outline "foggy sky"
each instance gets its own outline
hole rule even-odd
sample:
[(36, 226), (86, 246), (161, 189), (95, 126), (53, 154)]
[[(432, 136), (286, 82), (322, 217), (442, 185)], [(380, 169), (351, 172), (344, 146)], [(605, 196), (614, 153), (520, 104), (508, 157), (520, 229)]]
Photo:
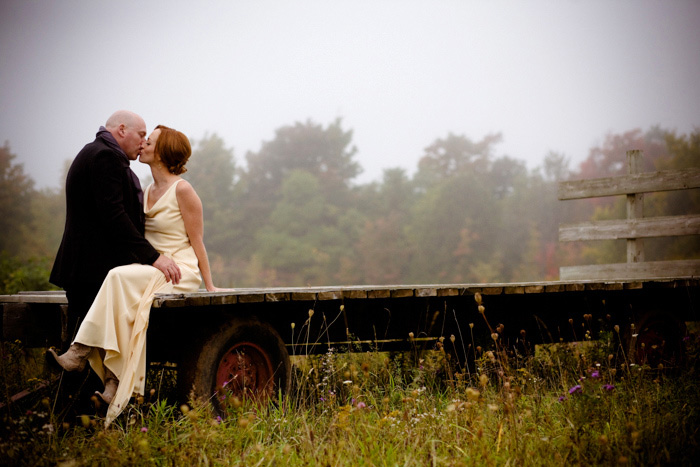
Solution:
[[(358, 161), (365, 171), (356, 181), (380, 180), (383, 168), (403, 167), (412, 175), (424, 148), (450, 132), (478, 141), (490, 133), (503, 133), (496, 153), (527, 161), (529, 168), (537, 167), (550, 150), (565, 154), (576, 165), (609, 133), (656, 126), (686, 134), (700, 125), (700, 0), (429, 1), (425, 0), (277, 1), (61, 1), (1, 0), (0, 13), (0, 144), (6, 141), (39, 187), (61, 185), (64, 161), (72, 159), (114, 110), (125, 108), (143, 115), (150, 131), (157, 123), (177, 128), (195, 140), (216, 132), (234, 152), (238, 165), (244, 164), (246, 151), (259, 151), (262, 142), (273, 139), (276, 128), (308, 120), (325, 125), (341, 117), (344, 129), (353, 129)], [(132, 165), (142, 177), (148, 172), (136, 162)]]

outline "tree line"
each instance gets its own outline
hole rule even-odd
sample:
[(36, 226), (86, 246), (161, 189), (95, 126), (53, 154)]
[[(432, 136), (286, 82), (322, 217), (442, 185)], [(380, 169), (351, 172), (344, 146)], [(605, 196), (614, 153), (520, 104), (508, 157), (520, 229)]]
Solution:
[[(572, 201), (557, 201), (557, 181), (569, 179), (592, 178), (625, 174), (625, 152), (631, 148), (644, 150), (644, 171), (700, 166), (700, 129), (684, 136), (656, 127), (644, 132), (639, 130), (607, 135), (602, 145), (590, 149), (588, 157), (576, 168), (571, 168), (568, 157), (554, 151), (546, 155), (541, 165), (529, 171), (523, 161), (496, 152), (502, 135), (490, 134), (477, 141), (451, 132), (426, 146), (413, 176), (399, 168), (385, 169), (381, 181), (363, 184), (353, 182), (361, 172), (352, 133), (339, 119), (324, 125), (307, 120), (278, 128), (272, 140), (263, 142), (257, 152), (247, 152), (244, 164), (216, 133), (194, 142), (186, 178), (193, 184), (204, 204), (205, 239), (217, 284), (228, 287), (473, 283), (557, 280), (559, 265), (625, 262), (625, 241), (558, 243), (558, 224), (625, 217), (624, 196)], [(36, 189), (6, 142), (0, 149), (0, 285), (3, 292), (49, 288), (48, 274), (63, 231), (65, 204), (63, 189)], [(645, 216), (700, 213), (700, 190), (649, 194), (645, 199)], [(646, 241), (647, 260), (700, 258), (700, 238), (694, 236)]]

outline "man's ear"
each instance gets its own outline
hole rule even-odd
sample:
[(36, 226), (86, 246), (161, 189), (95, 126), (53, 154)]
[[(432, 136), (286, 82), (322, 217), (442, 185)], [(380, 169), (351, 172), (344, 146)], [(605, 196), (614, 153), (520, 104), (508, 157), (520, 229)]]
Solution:
[(125, 126), (125, 124), (120, 124), (118, 128), (118, 134), (122, 137), (126, 136), (125, 135), (126, 124)]

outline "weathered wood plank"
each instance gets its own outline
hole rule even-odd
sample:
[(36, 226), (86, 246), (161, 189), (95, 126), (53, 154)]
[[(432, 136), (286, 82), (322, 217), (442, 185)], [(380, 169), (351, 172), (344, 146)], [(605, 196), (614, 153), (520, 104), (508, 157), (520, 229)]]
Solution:
[[(375, 297), (369, 297), (370, 291), (365, 290), (353, 289), (348, 290), (343, 290), (343, 298), (352, 299), (356, 299), (373, 298)], [(386, 290), (388, 295), (389, 290)]]
[(445, 287), (441, 288), (437, 288), (437, 294), (439, 297), (452, 296), (456, 296), (460, 295), (460, 289), (451, 287), (443, 288)]
[(269, 293), (265, 293), (265, 301), (270, 302), (276, 302), (289, 301), (291, 297), (289, 293), (281, 292), (271, 292)]
[(391, 291), (391, 297), (394, 298), (398, 298), (413, 297), (414, 295), (414, 290), (412, 289), (394, 289), (392, 290)]
[[(389, 289), (380, 289), (376, 290), (371, 290), (367, 291), (366, 296), (368, 298), (374, 298), (372, 299), (381, 298), (390, 298), (391, 296), (391, 290)], [(356, 296), (354, 297), (350, 297), (353, 298), (366, 298), (364, 297)]]
[(239, 295), (237, 299), (239, 303), (252, 303), (263, 302), (265, 299), (265, 293), (248, 293), (246, 294)]
[(618, 195), (687, 189), (700, 187), (700, 167), (680, 170), (669, 170), (611, 177), (596, 179), (575, 180), (559, 182), (558, 189), (558, 200), (565, 200)]
[(630, 280), (660, 278), (700, 277), (700, 260), (678, 260), (676, 261), (659, 261), (636, 263), (621, 263), (564, 267), (560, 268), (560, 279), (564, 281), (583, 280)]
[(318, 300), (333, 300), (342, 299), (343, 297), (343, 292), (340, 290), (330, 290), (328, 291), (323, 291), (318, 293)]
[(317, 294), (314, 292), (302, 292), (294, 291), (296, 292), (292, 292), (291, 297), (293, 301), (315, 301), (317, 298)]
[(565, 291), (566, 289), (565, 285), (561, 283), (553, 283), (549, 284), (545, 284), (545, 292), (549, 293), (553, 293)]
[(668, 236), (700, 235), (700, 215), (686, 215), (682, 216), (670, 216), (630, 219), (622, 219), (566, 224), (559, 227), (559, 241), (565, 242), (574, 241), (601, 240), (657, 237)]
[(417, 288), (414, 293), (416, 297), (433, 297), (437, 296), (437, 288)]

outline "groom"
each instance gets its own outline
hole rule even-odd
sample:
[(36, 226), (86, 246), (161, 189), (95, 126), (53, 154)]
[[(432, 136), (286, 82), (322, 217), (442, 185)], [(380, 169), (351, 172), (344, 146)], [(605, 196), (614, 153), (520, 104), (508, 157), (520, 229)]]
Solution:
[(162, 271), (167, 280), (177, 284), (181, 277), (179, 268), (172, 259), (159, 254), (144, 237), (144, 225), (143, 196), (138, 179), (128, 164), (139, 156), (146, 138), (146, 124), (140, 116), (131, 111), (116, 111), (99, 130), (94, 141), (86, 145), (78, 154), (72, 163), (66, 179), (66, 219), (64, 233), (50, 277), (50, 282), (65, 289), (68, 302), (68, 330), (71, 342), (76, 333), (81, 320), (85, 317), (109, 270), (117, 266), (134, 263), (150, 264)]

